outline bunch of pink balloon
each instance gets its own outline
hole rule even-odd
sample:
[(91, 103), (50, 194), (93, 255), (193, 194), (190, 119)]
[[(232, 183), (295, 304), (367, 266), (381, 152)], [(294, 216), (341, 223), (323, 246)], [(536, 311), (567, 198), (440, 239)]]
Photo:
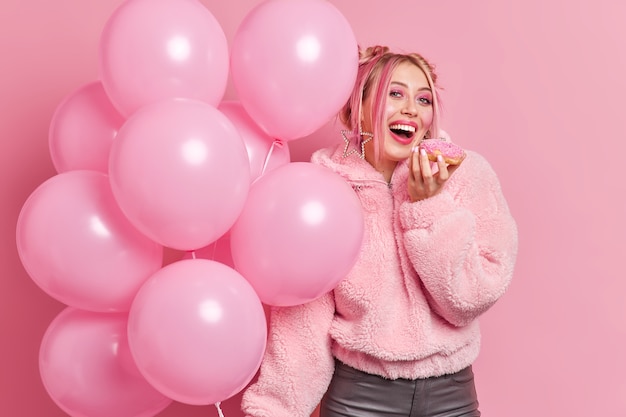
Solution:
[[(99, 79), (74, 90), (59, 104), (50, 124), (49, 149), (57, 174), (36, 188), (25, 202), (18, 220), (16, 240), (19, 256), (30, 277), (43, 291), (67, 306), (48, 327), (40, 348), (40, 371), (46, 389), (58, 406), (72, 416), (140, 417), (156, 415), (173, 401), (197, 405), (220, 403), (238, 393), (253, 379), (264, 353), (267, 331), (263, 304), (292, 305), (309, 301), (332, 289), (353, 264), (360, 247), (362, 228), (361, 208), (352, 190), (334, 173), (309, 163), (290, 163), (289, 141), (305, 137), (322, 126), (344, 105), (354, 82), (357, 66), (357, 43), (346, 19), (326, 0), (266, 0), (253, 9), (240, 25), (230, 54), (224, 33), (214, 16), (197, 0), (125, 0), (109, 18), (100, 38)], [(187, 253), (183, 259), (164, 266), (163, 251), (166, 247)], [(222, 101), (230, 71), (240, 100)]]

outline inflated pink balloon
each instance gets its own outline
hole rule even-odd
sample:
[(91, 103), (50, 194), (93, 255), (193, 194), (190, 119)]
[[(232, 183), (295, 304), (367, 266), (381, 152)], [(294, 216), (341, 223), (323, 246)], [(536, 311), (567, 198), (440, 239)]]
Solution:
[(21, 209), (17, 225), (17, 249), (23, 265), (34, 282), (49, 295), (65, 304), (82, 309), (101, 312), (116, 311), (128, 311), (132, 300), (144, 281), (162, 266), (163, 248), (139, 232), (128, 220), (120, 210), (113, 196), (107, 175), (96, 171), (76, 170), (56, 175), (43, 183), (31, 194)]
[(239, 218), (231, 230), (231, 251), (236, 268), (252, 285), (264, 304), (282, 306), (301, 304), (314, 299), (333, 289), (352, 267), (360, 250), (363, 233), (363, 216), (360, 202), (351, 187), (338, 175), (324, 167), (306, 162), (294, 162), (278, 168), (264, 175), (251, 188), (247, 202)]
[(335, 6), (325, 0), (269, 0), (261, 3), (250, 12), (241, 23), (235, 35), (231, 50), (231, 69), (232, 79), (240, 100), (249, 115), (269, 136), (286, 141), (297, 139), (309, 135), (329, 121), (346, 102), (355, 82), (358, 64), (358, 47), (355, 36), (348, 22)]
[(229, 68), (229, 55), (226, 37), (219, 23), (210, 11), (198, 0), (127, 0), (120, 5), (109, 18), (101, 34), (99, 55), (100, 77), (109, 96), (114, 104), (124, 116), (128, 116), (143, 105), (166, 98), (177, 97), (193, 98), (217, 106), (225, 92)]
[(87, 169), (107, 173), (109, 153), (112, 141), (125, 120), (112, 104), (102, 86), (101, 82), (97, 81), (85, 85), (70, 94), (58, 105), (51, 122), (49, 132), (49, 149), (53, 164), (59, 173), (71, 170)]
[(255, 181), (259, 177), (265, 173), (290, 162), (290, 151), (287, 144), (270, 137), (252, 120), (239, 101), (223, 101), (217, 108), (228, 117), (238, 130), (245, 144), (249, 159), (251, 171), (251, 181)]
[(206, 405), (225, 400), (241, 391), (252, 379), (258, 369), (265, 350), (267, 331), (264, 309), (254, 290), (244, 278), (231, 268), (218, 262), (201, 259), (190, 259), (172, 263), (153, 275), (139, 292), (130, 310), (128, 330), (130, 348), (138, 368), (150, 383), (167, 396), (180, 402), (196, 405)]
[(167, 247), (182, 250), (192, 250), (206, 246), (224, 234), (232, 226), (244, 205), (250, 185), (250, 169), (246, 150), (240, 135), (229, 119), (214, 107), (196, 100), (170, 98), (141, 108), (122, 126), (111, 148), (109, 171), (113, 192), (121, 209), (135, 226), (153, 240)]
[(55, 318), (46, 331), (41, 344), (39, 356), (39, 367), (42, 380), (47, 392), (57, 405), (72, 417), (151, 417), (156, 415), (172, 403), (172, 400), (159, 392), (146, 381), (135, 365), (129, 350), (127, 332), (127, 315), (121, 314), (88, 312), (68, 307)]

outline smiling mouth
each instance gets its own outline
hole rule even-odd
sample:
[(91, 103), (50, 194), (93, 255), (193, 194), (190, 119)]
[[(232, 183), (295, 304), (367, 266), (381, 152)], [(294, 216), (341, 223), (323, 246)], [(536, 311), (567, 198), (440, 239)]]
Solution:
[(390, 130), (398, 140), (404, 143), (407, 143), (411, 141), (415, 135), (416, 127), (403, 124), (393, 124), (389, 126)]

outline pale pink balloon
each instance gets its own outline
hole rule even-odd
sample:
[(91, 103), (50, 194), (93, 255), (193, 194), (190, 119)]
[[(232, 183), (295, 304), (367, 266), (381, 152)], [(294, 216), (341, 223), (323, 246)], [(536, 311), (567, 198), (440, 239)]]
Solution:
[(251, 181), (255, 181), (259, 177), (265, 173), (290, 162), (290, 153), (289, 146), (285, 143), (269, 136), (252, 120), (239, 101), (223, 101), (217, 108), (228, 117), (235, 126), (241, 135), (247, 150), (251, 171)]
[(229, 68), (229, 56), (227, 40), (219, 23), (210, 11), (198, 0), (127, 0), (120, 5), (109, 18), (101, 34), (99, 56), (100, 77), (109, 96), (114, 104), (123, 115), (128, 116), (143, 105), (166, 98), (177, 97), (194, 98), (218, 106), (225, 92)]
[(121, 209), (135, 226), (153, 240), (167, 247), (182, 250), (192, 250), (206, 246), (221, 236), (232, 226), (244, 205), (250, 185), (250, 170), (246, 150), (240, 135), (227, 117), (214, 107), (196, 100), (182, 99), (169, 99), (143, 107), (130, 117), (120, 130), (111, 148), (109, 171), (113, 192)]
[(98, 313), (67, 307), (52, 321), (42, 340), (39, 356), (39, 370), (45, 389), (56, 404), (72, 417), (153, 417), (170, 405), (172, 400), (159, 392), (147, 382), (135, 365), (129, 350), (127, 331), (127, 315), (118, 313)]
[(17, 249), (23, 265), (34, 282), (49, 295), (61, 302), (74, 307), (94, 311), (128, 311), (132, 300), (144, 281), (162, 266), (163, 248), (142, 234), (128, 221), (115, 202), (107, 175), (97, 171), (77, 170), (59, 174), (42, 183), (29, 197), (21, 209), (17, 225)]
[(231, 250), (236, 269), (252, 284), (263, 303), (271, 305), (284, 306), (301, 304), (314, 299), (333, 289), (354, 265), (361, 247), (363, 232), (363, 215), (360, 203), (352, 188), (338, 175), (324, 167), (306, 162), (294, 162), (278, 168), (264, 175), (251, 187), (246, 205), (231, 231)]
[(309, 135), (329, 121), (346, 102), (355, 82), (358, 64), (358, 47), (355, 36), (347, 20), (330, 1), (323, 0), (269, 0), (260, 3), (246, 15), (236, 32), (231, 49), (231, 69), (232, 79), (242, 105), (253, 120), (271, 137), (289, 141)]
[(61, 173), (66, 171), (83, 169), (100, 171), (107, 174), (109, 153), (112, 141), (125, 120), (115, 108), (110, 101), (100, 82), (96, 81), (85, 85), (70, 93), (58, 106), (52, 118), (49, 131), (49, 148), (52, 161), (57, 172)]
[(180, 402), (196, 405), (206, 405), (225, 400), (238, 393), (251, 381), (259, 367), (265, 350), (267, 331), (264, 309), (254, 290), (245, 279), (233, 269), (218, 262), (202, 259), (189, 259), (173, 263), (154, 274), (139, 292), (130, 310), (128, 331), (130, 348), (138, 368), (150, 383), (167, 396)]

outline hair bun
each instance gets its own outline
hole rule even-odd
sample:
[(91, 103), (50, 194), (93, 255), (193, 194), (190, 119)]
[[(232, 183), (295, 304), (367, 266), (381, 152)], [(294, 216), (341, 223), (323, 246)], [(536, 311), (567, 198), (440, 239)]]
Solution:
[(360, 54), (359, 64), (364, 64), (373, 60), (377, 59), (390, 51), (390, 50), (387, 46), (375, 45), (376, 46), (371, 46), (363, 50), (363, 49), (359, 48), (359, 56)]

